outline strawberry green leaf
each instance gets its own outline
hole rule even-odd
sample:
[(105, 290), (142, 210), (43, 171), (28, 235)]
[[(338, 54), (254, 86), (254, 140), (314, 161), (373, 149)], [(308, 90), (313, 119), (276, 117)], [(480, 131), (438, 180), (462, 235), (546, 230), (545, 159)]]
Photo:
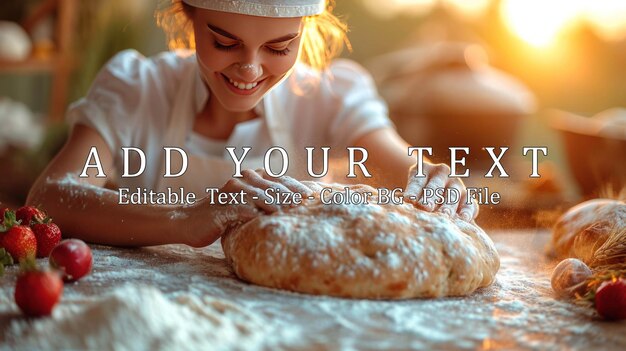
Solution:
[(0, 263), (1, 263), (5, 265), (10, 265), (14, 263), (12, 258), (10, 254), (3, 248), (0, 248)]
[(20, 225), (20, 221), (17, 220), (16, 216), (14, 211), (10, 210), (9, 210), (5, 212), (4, 217), (3, 228), (4, 226), (4, 231), (6, 231), (12, 227), (18, 225)]
[(4, 273), (4, 266), (7, 265), (11, 265), (13, 264), (13, 260), (11, 256), (4, 248), (0, 248), (0, 275), (1, 277)]
[(34, 256), (30, 255), (25, 258), (24, 258), (19, 261), (20, 265), (20, 271), (22, 272), (35, 271), (37, 270), (37, 266), (36, 261)]

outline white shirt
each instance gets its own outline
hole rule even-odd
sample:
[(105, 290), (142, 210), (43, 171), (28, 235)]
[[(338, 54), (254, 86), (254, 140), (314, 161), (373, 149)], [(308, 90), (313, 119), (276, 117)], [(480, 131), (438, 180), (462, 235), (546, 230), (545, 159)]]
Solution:
[[(193, 119), (203, 108), (209, 97), (209, 90), (200, 77), (195, 54), (189, 51), (165, 52), (147, 59), (132, 49), (116, 54), (100, 71), (86, 97), (72, 104), (67, 112), (70, 125), (80, 123), (89, 126), (101, 134), (114, 156), (115, 168), (120, 170), (123, 164), (121, 147), (134, 147), (142, 149), (146, 156), (146, 170), (140, 177), (114, 179), (119, 185), (134, 186), (155, 189), (162, 172), (163, 146), (175, 146), (197, 157), (232, 160), (224, 148), (231, 145), (239, 150), (244, 146), (253, 147), (246, 158), (255, 161), (244, 165), (250, 168), (262, 168), (261, 158), (267, 149), (275, 145), (271, 137), (264, 109), (267, 104), (261, 103), (254, 109), (261, 117), (239, 123), (227, 141), (211, 140), (192, 131)], [(286, 116), (285, 128), (291, 140), (291, 152), (305, 153), (305, 147), (329, 146), (335, 150), (343, 150), (358, 138), (376, 129), (391, 126), (386, 105), (379, 96), (370, 75), (356, 63), (346, 60), (337, 60), (321, 75), (304, 65), (297, 64), (291, 75), (266, 94), (263, 100), (271, 99), (278, 102), (280, 111)], [(189, 117), (173, 114), (175, 104), (186, 84), (193, 84)], [(176, 145), (168, 137), (171, 128), (179, 129), (186, 137)], [(232, 176), (227, 174), (209, 184), (205, 181), (204, 186), (221, 186), (220, 182)], [(190, 82), (184, 81), (185, 72), (193, 74)], [(291, 166), (307, 170), (306, 164)]]

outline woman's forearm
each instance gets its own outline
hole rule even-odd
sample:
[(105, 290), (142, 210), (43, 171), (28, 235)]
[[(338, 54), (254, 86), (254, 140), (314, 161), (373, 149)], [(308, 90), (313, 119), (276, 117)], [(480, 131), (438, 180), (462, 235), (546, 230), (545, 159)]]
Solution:
[(34, 186), (26, 202), (31, 205), (40, 206), (51, 216), (61, 229), (65, 237), (74, 237), (93, 243), (120, 246), (147, 246), (178, 243), (189, 244), (194, 228), (193, 222), (188, 220), (188, 212), (180, 206), (140, 205), (118, 205), (118, 194), (114, 191), (81, 182), (77, 179), (68, 176), (62, 179), (40, 179)]

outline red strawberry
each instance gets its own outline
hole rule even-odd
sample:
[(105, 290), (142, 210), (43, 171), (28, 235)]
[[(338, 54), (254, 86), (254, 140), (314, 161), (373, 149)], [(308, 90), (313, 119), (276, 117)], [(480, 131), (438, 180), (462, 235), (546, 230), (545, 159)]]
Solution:
[(67, 239), (69, 240), (64, 240), (51, 251), (49, 261), (50, 265), (64, 273), (63, 280), (69, 282), (78, 280), (89, 273), (92, 267), (92, 254), (89, 246), (82, 241), (77, 239)]
[(39, 270), (35, 267), (34, 260), (28, 263), (18, 277), (16, 284), (14, 297), (16, 303), (23, 313), (27, 315), (36, 317), (50, 315), (54, 307), (60, 300), (63, 290), (63, 283), (58, 272), (52, 271), (45, 271)]
[(601, 284), (595, 294), (595, 306), (599, 314), (604, 318), (614, 320), (626, 319), (626, 280), (622, 279), (613, 280), (607, 281)]
[(27, 226), (31, 225), (31, 221), (42, 222), (46, 217), (45, 213), (37, 208), (32, 206), (24, 206), (19, 208), (15, 213), (17, 220), (21, 221), (21, 224)]
[(27, 226), (17, 224), (15, 217), (15, 213), (12, 211), (7, 211), (5, 215), (5, 220), (3, 224), (4, 235), (0, 239), (0, 246), (4, 247), (11, 255), (14, 261), (18, 261), (26, 258), (30, 256), (35, 257), (37, 250), (37, 243), (36, 238), (32, 230)]
[(32, 231), (33, 231), (36, 238), (37, 244), (37, 257), (48, 257), (55, 246), (57, 246), (61, 240), (61, 232), (58, 226), (51, 222), (46, 223), (36, 223), (31, 226)]

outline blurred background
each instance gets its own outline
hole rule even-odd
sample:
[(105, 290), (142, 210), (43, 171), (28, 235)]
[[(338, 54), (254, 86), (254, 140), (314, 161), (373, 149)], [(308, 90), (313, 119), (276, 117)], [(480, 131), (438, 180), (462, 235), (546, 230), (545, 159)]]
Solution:
[[(502, 194), (502, 206), (487, 206), (483, 211), (515, 223), (541, 223), (541, 215), (586, 198), (600, 196), (618, 197), (626, 182), (626, 112), (620, 109), (626, 102), (626, 1), (612, 0), (336, 0), (335, 12), (349, 24), (351, 49), (342, 56), (361, 62), (372, 74), (382, 95), (390, 105), (391, 116), (403, 137), (413, 145), (433, 146), (436, 161), (448, 161), (448, 146), (470, 146), (467, 167), (473, 172), (467, 183), (473, 186), (485, 186)], [(85, 94), (99, 68), (118, 51), (131, 47), (148, 56), (166, 49), (165, 37), (154, 21), (155, 0), (19, 0), (3, 0), (0, 7), (0, 160), (5, 171), (0, 178), (0, 202), (22, 203), (31, 183), (62, 144), (68, 132), (62, 118), (67, 105)], [(483, 148), (488, 146), (511, 148), (503, 158), (509, 178), (484, 178), (492, 163)], [(522, 157), (522, 146), (547, 146), (549, 155), (541, 158), (540, 179), (530, 178), (530, 157)]]

